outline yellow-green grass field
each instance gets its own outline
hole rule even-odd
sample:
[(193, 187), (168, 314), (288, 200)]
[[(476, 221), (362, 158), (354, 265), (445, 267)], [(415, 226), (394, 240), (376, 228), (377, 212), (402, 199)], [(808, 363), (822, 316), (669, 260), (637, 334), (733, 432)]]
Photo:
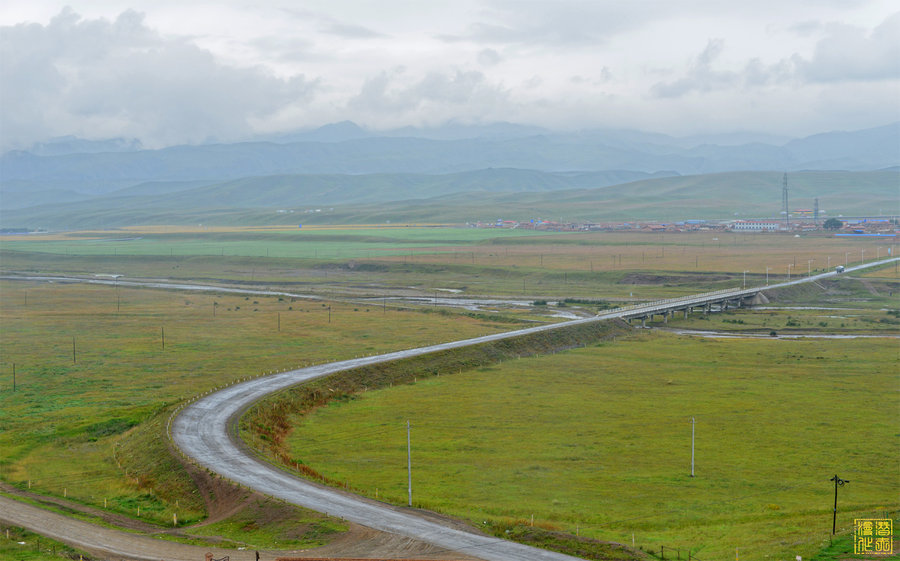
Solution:
[[(292, 455), (329, 477), (393, 503), (406, 503), (406, 420), (412, 424), (413, 504), (457, 516), (488, 527), (504, 527), (512, 521), (534, 525), (629, 544), (632, 539), (646, 550), (689, 551), (702, 560), (730, 559), (738, 547), (741, 560), (779, 559), (797, 555), (807, 558), (828, 542), (834, 488), (829, 479), (836, 474), (852, 482), (840, 490), (838, 527), (846, 531), (854, 518), (900, 507), (897, 462), (899, 405), (896, 339), (805, 340), (709, 339), (643, 331), (623, 339), (550, 356), (515, 360), (491, 367), (359, 395), (351, 401), (333, 403), (300, 420), (289, 438)], [(696, 419), (696, 477), (691, 478), (691, 418)]]
[[(0, 281), (0, 479), (37, 490), (134, 516), (164, 524), (177, 509), (180, 525), (201, 520), (205, 511), (189, 481), (159, 441), (169, 412), (183, 398), (249, 375), (512, 329), (517, 325), (491, 314), (424, 313), (345, 301), (203, 294), (73, 284)], [(461, 296), (497, 295), (527, 299), (582, 298), (616, 302), (652, 299), (736, 286), (765, 284), (767, 267), (772, 283), (800, 274), (886, 255), (890, 240), (727, 233), (543, 233), (453, 228), (153, 228), (0, 238), (0, 271), (86, 275), (123, 274), (129, 277), (252, 285), (327, 297), (378, 296), (411, 290), (426, 294), (442, 288), (459, 290)], [(530, 477), (549, 479), (539, 462), (519, 468), (527, 484), (491, 482), (499, 490), (512, 489), (508, 505), (499, 502), (495, 512), (458, 509), (434, 494), (415, 494), (418, 503), (480, 522), (501, 524), (535, 514), (537, 524), (629, 543), (632, 530), (644, 546), (724, 547), (734, 534), (753, 546), (752, 530), (810, 548), (822, 536), (800, 528), (820, 519), (819, 502), (768, 502), (748, 515), (711, 509), (658, 523), (610, 524), (622, 518), (597, 518), (597, 506), (569, 498), (547, 510), (544, 490), (532, 499)], [(670, 322), (670, 327), (724, 330), (812, 330), (863, 333), (897, 329), (891, 292), (900, 278), (897, 266), (856, 274), (871, 284), (855, 281), (828, 295), (847, 309), (837, 312), (785, 310), (717, 315)], [(613, 512), (642, 511), (707, 504), (692, 496), (653, 495), (683, 485), (666, 474), (652, 471), (636, 476), (644, 494), (621, 494)], [(361, 459), (355, 469), (390, 474), (399, 466), (400, 491), (341, 472), (326, 474), (403, 503), (403, 457), (388, 471)], [(554, 388), (544, 385), (529, 396), (494, 388), (502, 410), (540, 411), (529, 399), (552, 399)], [(895, 339), (818, 342), (835, 354), (841, 349), (896, 349)], [(528, 429), (499, 426), (507, 441), (542, 446), (544, 426)], [(687, 349), (684, 356), (638, 355), (645, 370), (695, 359)], [(712, 497), (743, 497), (741, 483), (725, 478), (708, 493)], [(764, 341), (709, 341), (710, 345), (776, 345), (777, 350), (816, 342)], [(360, 437), (353, 420), (322, 444), (348, 444)], [(771, 305), (816, 305), (822, 294), (793, 293)], [(453, 457), (471, 447), (463, 433), (435, 456)], [(592, 479), (574, 467), (572, 494), (580, 495)], [(237, 519), (221, 523), (221, 533), (240, 537), (243, 521)], [(695, 379), (715, 377), (721, 367), (700, 362)], [(756, 520), (777, 520), (786, 515), (787, 537)], [(559, 368), (579, 357), (593, 364), (591, 349), (565, 354)], [(441, 390), (451, 377), (420, 382), (412, 388)], [(620, 472), (608, 471), (603, 484), (621, 492)], [(713, 513), (698, 527), (718, 529), (701, 535), (687, 530), (708, 511)], [(889, 416), (897, 411), (896, 400), (875, 410)], [(556, 378), (566, 378), (568, 370), (553, 370), (554, 358), (544, 358)], [(277, 539), (262, 527), (255, 544)], [(525, 359), (500, 366), (498, 373), (518, 365), (538, 364)], [(667, 426), (664, 412), (675, 414), (658, 402), (658, 421)], [(877, 396), (896, 398), (896, 354), (894, 350), (894, 390)], [(580, 465), (585, 456), (575, 451), (566, 465)], [(853, 367), (872, 367), (867, 353)], [(16, 364), (17, 392), (12, 393), (12, 364)], [(657, 441), (668, 444), (671, 434), (663, 430)], [(641, 390), (622, 391), (639, 402)], [(461, 374), (467, 376), (497, 374), (489, 370)], [(814, 386), (810, 395), (831, 395)], [(656, 391), (647, 374), (648, 396)], [(570, 394), (563, 408), (579, 400)], [(577, 423), (562, 432), (578, 433)]]
[[(509, 325), (463, 315), (371, 308), (347, 303), (190, 293), (79, 284), (1, 281), (0, 286), (0, 456), (0, 479), (35, 491), (55, 495), (135, 516), (140, 507), (142, 520), (170, 523), (175, 510), (183, 524), (203, 517), (203, 506), (196, 496), (177, 495), (183, 484), (164, 492), (158, 488), (162, 483), (141, 472), (142, 465), (160, 461), (165, 422), (170, 407), (187, 397), (245, 377), (306, 365), (463, 338), (509, 329)], [(14, 365), (16, 388), (12, 387)]]
[(62, 556), (70, 559), (89, 558), (88, 554), (58, 542), (30, 532), (18, 527), (0, 525), (0, 559), (8, 559), (18, 561), (58, 561)]
[[(818, 233), (800, 235), (709, 232), (678, 233), (620, 232), (562, 233), (452, 227), (405, 228), (389, 227), (217, 229), (170, 227), (100, 232), (77, 232), (47, 236), (6, 236), (0, 240), (3, 271), (35, 270), (75, 274), (114, 273), (135, 277), (220, 280), (233, 282), (278, 283), (317, 292), (330, 291), (380, 294), (381, 289), (412, 286), (425, 291), (440, 288), (456, 289), (467, 295), (496, 294), (509, 296), (650, 299), (742, 285), (743, 281), (758, 286), (782, 280), (886, 256), (890, 248), (896, 254), (893, 238), (847, 238)], [(884, 273), (900, 279), (897, 268)]]

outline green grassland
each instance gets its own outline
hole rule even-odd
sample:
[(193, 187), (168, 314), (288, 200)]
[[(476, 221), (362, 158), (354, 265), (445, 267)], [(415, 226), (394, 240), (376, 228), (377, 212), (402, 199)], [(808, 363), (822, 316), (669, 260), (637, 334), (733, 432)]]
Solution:
[(88, 554), (63, 544), (33, 533), (18, 527), (0, 526), (0, 559), (12, 559), (18, 561), (58, 561), (62, 557), (70, 559), (78, 559), (80, 555), (89, 560)]
[[(213, 282), (256, 283), (321, 294), (380, 295), (410, 288), (426, 293), (440, 288), (460, 291), (461, 296), (503, 295), (508, 297), (646, 300), (739, 286), (746, 280), (749, 287), (825, 270), (840, 264), (854, 264), (885, 256), (892, 241), (872, 238), (838, 238), (822, 234), (794, 236), (705, 232), (673, 234), (596, 232), (592, 233), (538, 233), (521, 230), (447, 228), (327, 228), (216, 229), (160, 228), (103, 232), (72, 233), (60, 236), (3, 237), (0, 261), (3, 271), (36, 271), (70, 274), (116, 273), (131, 277), (185, 279)], [(896, 267), (884, 274), (900, 279)]]
[[(780, 209), (782, 172), (750, 171), (654, 178), (609, 185), (614, 180), (591, 174), (550, 174), (518, 169), (497, 169), (446, 176), (363, 175), (343, 176), (280, 176), (256, 177), (181, 191), (139, 196), (115, 196), (2, 211), (0, 218), (4, 225), (53, 228), (105, 228), (144, 224), (210, 224), (232, 226), (284, 223), (287, 217), (305, 224), (383, 224), (493, 222), (499, 218), (516, 220), (543, 219), (596, 222), (603, 221), (715, 219), (734, 217), (774, 217)], [(791, 203), (812, 209), (815, 197), (831, 215), (869, 215), (895, 211), (898, 173), (892, 170), (854, 172), (838, 171), (811, 171), (790, 173)], [(328, 207), (311, 214), (302, 211), (321, 206)], [(334, 184), (313, 186), (321, 180)], [(421, 193), (431, 193), (430, 198), (422, 198)]]
[(900, 281), (882, 275), (893, 267), (885, 267), (870, 276), (847, 276), (822, 280), (816, 283), (776, 289), (766, 292), (773, 300), (765, 306), (749, 308), (732, 308), (722, 313), (703, 314), (694, 312), (685, 318), (678, 312), (664, 324), (659, 315), (647, 324), (652, 327), (664, 326), (677, 329), (755, 334), (795, 335), (814, 334), (846, 335), (889, 334), (900, 335), (900, 299), (893, 294), (900, 294)]
[[(897, 510), (896, 432), (898, 404), (895, 343), (885, 339), (846, 340), (837, 345), (825, 340), (712, 340), (655, 333), (645, 333), (552, 356), (517, 360), (386, 390), (368, 392), (348, 401), (334, 402), (305, 418), (289, 436), (292, 454), (329, 477), (401, 505), (406, 499), (406, 420), (412, 421), (413, 494), (415, 505), (466, 518), (476, 524), (499, 525), (518, 520), (574, 534), (630, 543), (632, 533), (644, 549), (679, 548), (703, 559), (723, 559), (740, 547), (742, 560), (816, 552), (830, 530), (831, 476), (836, 472), (853, 483), (842, 490), (839, 525), (845, 529), (855, 515), (880, 509)], [(697, 418), (696, 477), (690, 478), (690, 417)]]
[[(474, 192), (453, 194), (429, 200), (400, 201), (388, 204), (361, 204), (336, 206), (334, 212), (313, 218), (314, 222), (335, 224), (401, 222), (457, 222), (492, 221), (498, 218), (524, 220), (537, 217), (588, 222), (654, 220), (671, 222), (688, 219), (720, 219), (732, 217), (777, 217), (783, 174), (779, 172), (728, 172), (647, 179), (599, 188), (573, 189), (550, 192)], [(819, 197), (822, 207), (832, 215), (871, 215), (896, 209), (896, 192), (898, 177), (897, 171), (846, 172), (809, 171), (789, 174), (792, 204), (812, 208), (814, 199)], [(215, 217), (224, 223), (247, 220), (246, 211), (237, 211)], [(256, 210), (251, 213), (256, 223), (274, 223), (272, 213)]]
[[(202, 294), (79, 284), (0, 281), (0, 479), (43, 493), (60, 496), (134, 517), (165, 524), (176, 510), (182, 526), (200, 521), (207, 513), (202, 494), (161, 437), (170, 412), (183, 398), (238, 379), (286, 368), (508, 330), (514, 323), (540, 318), (533, 313), (465, 314), (438, 309), (367, 306), (348, 298), (408, 292), (429, 295), (442, 288), (460, 291), (459, 297), (495, 295), (529, 300), (567, 298), (630, 302), (737, 286), (765, 284), (767, 267), (772, 284), (787, 277), (885, 255), (887, 240), (730, 234), (558, 233), (452, 228), (157, 228), (0, 239), (0, 268), (4, 273), (123, 274), (131, 278), (188, 280), (316, 294), (326, 301), (270, 297)], [(683, 485), (721, 501), (744, 496), (744, 481), (718, 472), (712, 488), (667, 472), (654, 446), (669, 445), (678, 403), (708, 423), (721, 415), (738, 427), (747, 426), (756, 411), (773, 413), (742, 394), (756, 375), (737, 366), (716, 386), (667, 402), (650, 371), (688, 361), (698, 372), (673, 389), (698, 388), (720, 364), (701, 361), (705, 349), (718, 349), (718, 361), (760, 360), (738, 349), (822, 345), (822, 351), (790, 351), (808, 358), (767, 371), (766, 386), (799, 388), (795, 368), (836, 363), (850, 359), (857, 378), (865, 368), (879, 370), (877, 383), (890, 385), (890, 343), (882, 339), (843, 341), (709, 341), (682, 345), (677, 337), (643, 335), (624, 344), (649, 350), (629, 363), (602, 363), (620, 347), (612, 342), (552, 358), (528, 359), (464, 369), (460, 379), (505, 375), (512, 390), (489, 386), (474, 409), (486, 417), (488, 399), (515, 413), (516, 424), (493, 424), (506, 445), (530, 444), (529, 452), (548, 445), (549, 464), (539, 453), (515, 468), (512, 482), (498, 480), (458, 496), (477, 505), (487, 499), (492, 507), (467, 510), (439, 496), (458, 481), (449, 477), (415, 495), (418, 504), (488, 524), (495, 533), (553, 541), (551, 534), (526, 537), (520, 521), (534, 513), (536, 528), (629, 543), (631, 530), (645, 547), (724, 547), (732, 536), (754, 547), (752, 532), (812, 548), (821, 536), (805, 529), (820, 522), (820, 506), (792, 487), (765, 504), (750, 499), (748, 512), (727, 509), (672, 490)], [(783, 309), (671, 320), (668, 326), (716, 330), (896, 333), (897, 266), (889, 266), (811, 290), (785, 291), (770, 306), (842, 306), (839, 312)], [(597, 481), (580, 464), (596, 467), (600, 453), (566, 449), (562, 462), (542, 424), (524, 428), (546, 408), (534, 399), (572, 409), (566, 432), (582, 432), (578, 423), (599, 413), (581, 409), (572, 388), (582, 384), (585, 396), (602, 391), (585, 371), (584, 363), (630, 372), (641, 385), (620, 388), (621, 413), (634, 410), (665, 426), (630, 452), (640, 468), (633, 478), (643, 492), (598, 498), (594, 484), (620, 490), (621, 469), (606, 465)], [(297, 535), (268, 523), (253, 529), (250, 510), (211, 527), (205, 532), (265, 546), (328, 539), (333, 521), (304, 512), (290, 514), (305, 531)], [(350, 467), (392, 480), (399, 465), (400, 488), (358, 479), (346, 465), (321, 470), (336, 481), (403, 502), (402, 461), (396, 449), (387, 461), (400, 463), (388, 469), (369, 459)], [(452, 439), (434, 456), (451, 457), (483, 448), (465, 431), (483, 418), (447, 422)], [(516, 379), (522, 368), (549, 372), (567, 388), (557, 403), (553, 384), (534, 387)], [(561, 465), (572, 468), (572, 489), (547, 501), (545, 483)], [(779, 427), (779, 442), (757, 441), (763, 455), (780, 454), (798, 435)], [(802, 424), (805, 435), (839, 426), (819, 409)], [(350, 445), (360, 437), (353, 420), (321, 444)], [(443, 375), (396, 391), (436, 391), (437, 411), (446, 379)], [(828, 445), (846, 452), (849, 436), (845, 431), (828, 430)], [(349, 411), (382, 391), (323, 408)], [(809, 400), (836, 398), (823, 384), (810, 386)], [(476, 463), (491, 478), (508, 472), (506, 464)], [(691, 512), (645, 519), (646, 510), (668, 510), (668, 505)], [(610, 444), (592, 428), (582, 445)], [(509, 494), (509, 501), (493, 501), (484, 486)], [(614, 524), (636, 508), (641, 523)], [(878, 502), (866, 495), (852, 504), (861, 510)], [(648, 467), (637, 456), (647, 453), (663, 466)], [(390, 425), (372, 424), (377, 443)], [(720, 461), (719, 466), (737, 465), (737, 451)], [(871, 408), (889, 416), (896, 402)], [(790, 395), (779, 395), (772, 402), (791, 407)], [(620, 417), (616, 421), (639, 428), (642, 421)], [(11, 389), (12, 363), (16, 363), (17, 391)], [(736, 406), (734, 420), (718, 407)], [(719, 444), (735, 436), (721, 428)], [(414, 419), (415, 434), (429, 426)], [(297, 449), (297, 457), (307, 463), (307, 450)]]
[[(0, 346), (0, 475), (4, 480), (36, 491), (75, 500), (130, 515), (161, 523), (170, 522), (174, 511), (185, 525), (204, 517), (204, 506), (179, 463), (169, 458), (162, 430), (171, 407), (184, 398), (242, 378), (293, 367), (496, 332), (508, 328), (508, 322), (497, 323), (465, 315), (421, 313), (406, 310), (370, 308), (344, 303), (142, 290), (78, 284), (0, 281), (0, 310), (3, 326)], [(16, 389), (12, 389), (13, 363), (16, 369)]]

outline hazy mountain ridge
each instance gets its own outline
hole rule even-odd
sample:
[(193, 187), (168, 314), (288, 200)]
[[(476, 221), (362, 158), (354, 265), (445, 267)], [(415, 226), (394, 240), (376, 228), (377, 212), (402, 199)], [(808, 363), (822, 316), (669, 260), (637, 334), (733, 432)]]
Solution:
[(826, 133), (787, 142), (784, 146), (756, 143), (737, 145), (694, 144), (688, 140), (637, 131), (591, 131), (533, 134), (541, 130), (509, 124), (447, 131), (446, 136), (463, 135), (467, 130), (484, 135), (476, 138), (437, 139), (405, 136), (373, 136), (349, 121), (321, 128), (308, 134), (321, 140), (296, 142), (255, 142), (173, 147), (157, 150), (74, 153), (41, 156), (26, 152), (9, 152), (0, 157), (0, 186), (5, 191), (60, 189), (92, 194), (107, 193), (125, 187), (156, 181), (224, 181), (256, 176), (307, 174), (367, 174), (394, 173), (443, 174), (490, 168), (518, 168), (552, 172), (622, 170), (650, 173), (665, 169), (682, 175), (743, 170), (794, 170), (819, 169), (871, 170), (900, 165), (900, 123), (859, 131)]
[[(643, 178), (622, 183), (635, 172), (551, 173), (529, 170), (490, 169), (449, 175), (381, 174), (370, 176), (281, 176), (245, 179), (185, 189), (160, 195), (134, 195), (142, 190), (133, 188), (114, 195), (61, 204), (49, 204), (18, 210), (0, 209), (0, 222), (3, 226), (57, 229), (118, 227), (142, 224), (279, 224), (292, 223), (463, 222), (504, 218), (523, 219), (540, 217), (578, 221), (609, 221), (658, 219), (778, 217), (781, 207), (782, 172), (732, 172), (716, 174)], [(845, 172), (819, 171), (789, 173), (791, 208), (812, 208), (814, 198), (819, 198), (823, 215), (897, 213), (900, 171)]]

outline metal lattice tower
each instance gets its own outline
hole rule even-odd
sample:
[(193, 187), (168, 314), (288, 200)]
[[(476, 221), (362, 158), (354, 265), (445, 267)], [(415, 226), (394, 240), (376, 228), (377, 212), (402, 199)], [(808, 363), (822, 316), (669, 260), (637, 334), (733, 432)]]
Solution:
[(784, 228), (789, 231), (790, 228), (789, 212), (788, 201), (788, 191), (787, 174), (784, 172), (783, 179), (782, 202), (782, 212), (784, 216)]
[(814, 202), (814, 223), (817, 227), (818, 224), (819, 216), (819, 199), (815, 197)]

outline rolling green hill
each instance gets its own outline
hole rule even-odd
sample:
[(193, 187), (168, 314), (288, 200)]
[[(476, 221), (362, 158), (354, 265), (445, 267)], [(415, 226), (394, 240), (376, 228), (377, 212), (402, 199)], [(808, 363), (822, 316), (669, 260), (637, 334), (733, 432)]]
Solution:
[[(14, 210), (3, 209), (0, 219), (5, 227), (62, 228), (113, 227), (141, 224), (264, 224), (305, 223), (464, 222), (538, 218), (583, 222), (778, 217), (781, 209), (782, 172), (742, 172), (655, 178), (609, 185), (633, 172), (552, 173), (517, 169), (490, 169), (446, 175), (385, 174), (348, 176), (296, 175), (251, 178), (156, 195), (101, 197), (92, 200)], [(900, 171), (863, 172), (821, 171), (789, 173), (790, 209), (812, 208), (816, 197), (826, 216), (900, 213)]]

